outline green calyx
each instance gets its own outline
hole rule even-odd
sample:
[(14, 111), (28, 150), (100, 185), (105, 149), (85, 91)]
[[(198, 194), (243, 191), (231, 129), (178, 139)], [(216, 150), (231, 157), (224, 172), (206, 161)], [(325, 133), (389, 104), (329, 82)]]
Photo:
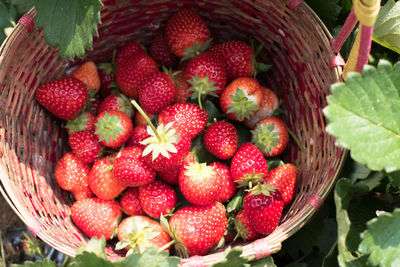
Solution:
[(74, 119), (67, 122), (65, 127), (68, 129), (68, 133), (71, 134), (76, 132), (85, 130), (85, 125), (87, 124), (87, 120), (90, 114), (83, 112)]
[(254, 42), (252, 39), (251, 43), (251, 47), (254, 52), (254, 55), (252, 59), (253, 69), (254, 69), (253, 78), (255, 78), (256, 77), (258, 73), (265, 72), (267, 72), (271, 67), (271, 65), (260, 62), (257, 62), (257, 57), (260, 53), (262, 51), (263, 45), (263, 44), (258, 45), (255, 49), (254, 46)]
[(275, 147), (279, 146), (278, 145), (281, 141), (279, 138), (279, 132), (274, 130), (275, 128), (275, 124), (273, 123), (264, 123), (262, 124), (257, 124), (257, 128), (256, 129), (251, 131), (252, 135), (253, 135), (252, 142), (261, 152), (267, 155), (271, 153)]
[(257, 173), (253, 172), (254, 173), (244, 175), (241, 179), (235, 181), (238, 185), (239, 189), (241, 187), (245, 187), (252, 188), (254, 184), (255, 185), (259, 184), (260, 182), (264, 181), (263, 176), (265, 174), (261, 173)]
[(195, 75), (189, 80), (188, 81), (191, 85), (192, 86), (188, 89), (194, 93), (191, 96), (191, 100), (198, 99), (199, 106), (202, 108), (202, 102), (201, 104), (202, 99), (206, 97), (207, 95), (211, 95), (217, 97), (219, 96), (213, 92), (219, 89), (219, 88), (215, 86), (215, 81), (210, 80), (208, 75), (202, 78), (197, 75)]
[(123, 127), (121, 127), (120, 122), (121, 121), (120, 117), (113, 115), (110, 116), (106, 111), (105, 114), (103, 118), (98, 118), (96, 124), (95, 122), (96, 129), (95, 134), (99, 136), (99, 141), (104, 141), (104, 139), (106, 143), (109, 143), (111, 139), (117, 141), (117, 137), (124, 131)]
[(117, 98), (118, 102), (117, 106), (120, 107), (120, 111), (124, 112), (128, 117), (132, 118), (133, 114), (134, 114), (134, 110), (132, 105), (128, 97), (123, 94), (120, 94)]
[(167, 219), (161, 214), (160, 219), (160, 223), (163, 229), (168, 233), (171, 238), (174, 245), (176, 251), (181, 257), (185, 258), (189, 257), (188, 253), (187, 248), (184, 244), (182, 240), (178, 237), (176, 233), (176, 229), (171, 229), (170, 225)]
[(239, 237), (246, 241), (247, 240), (247, 236), (249, 232), (246, 228), (244, 224), (242, 224), (241, 220), (235, 220), (235, 229), (237, 233), (235, 237), (234, 236), (234, 241), (236, 241)]
[(232, 103), (228, 105), (228, 109), (227, 113), (233, 113), (235, 117), (238, 121), (243, 121), (246, 117), (246, 119), (250, 119), (251, 115), (253, 115), (259, 108), (259, 106), (252, 101), (251, 100), (251, 96), (250, 96), (243, 90), (239, 88), (238, 87), (234, 95), (230, 95), (230, 97), (232, 101)]
[(210, 166), (209, 166), (205, 163), (192, 162), (185, 166), (186, 171), (185, 175), (191, 178), (192, 180), (200, 182), (208, 178), (212, 178), (216, 176), (216, 173), (214, 167)]
[(207, 50), (211, 43), (212, 39), (212, 37), (205, 42), (203, 43), (194, 43), (192, 47), (186, 47), (185, 50), (185, 55), (181, 60), (181, 62), (188, 60), (202, 53), (202, 52)]
[(258, 184), (249, 190), (248, 190), (252, 196), (254, 196), (262, 194), (266, 196), (270, 196), (272, 192), (273, 192), (278, 189), (270, 184), (264, 183), (260, 183)]

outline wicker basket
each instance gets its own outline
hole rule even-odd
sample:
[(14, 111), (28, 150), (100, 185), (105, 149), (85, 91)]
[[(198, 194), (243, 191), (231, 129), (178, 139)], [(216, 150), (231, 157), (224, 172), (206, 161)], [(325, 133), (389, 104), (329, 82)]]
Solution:
[[(340, 81), (342, 67), (330, 65), (330, 61), (335, 55), (332, 51), (330, 43), (331, 36), (323, 24), (307, 5), (300, 1), (264, 0), (201, 0), (195, 1), (150, 0), (146, 1), (107, 1), (116, 3), (104, 6), (101, 12), (102, 23), (99, 27), (99, 37), (95, 38), (93, 51), (88, 52), (85, 58), (100, 62), (111, 59), (112, 51), (131, 39), (148, 45), (155, 33), (162, 30), (166, 19), (181, 7), (193, 7), (206, 19), (216, 41), (236, 39), (246, 40), (251, 35), (258, 42), (263, 43), (262, 60), (272, 65), (272, 69), (262, 81), (275, 91), (282, 100), (285, 120), (301, 142), (304, 149), (300, 151), (294, 143), (287, 148), (286, 160), (295, 164), (299, 169), (299, 179), (296, 196), (291, 206), (285, 213), (278, 228), (270, 235), (243, 246), (243, 254), (251, 259), (264, 257), (280, 250), (281, 243), (302, 227), (316, 211), (333, 185), (346, 153), (335, 145), (335, 140), (325, 132), (326, 122), (322, 113), (331, 84)], [(2, 183), (1, 191), (9, 204), (34, 234), (53, 247), (68, 255), (74, 255), (76, 248), (88, 240), (71, 221), (70, 214), (71, 196), (56, 185), (54, 178), (54, 168), (57, 160), (65, 154), (68, 148), (67, 135), (60, 122), (36, 103), (34, 94), (39, 85), (61, 77), (70, 69), (84, 59), (69, 61), (60, 58), (57, 50), (48, 46), (44, 40), (42, 30), (34, 27), (35, 9), (25, 15), (1, 48), (0, 69), (0, 81), (2, 92), (0, 100), (1, 111), (0, 134), (0, 176)], [(182, 261), (182, 265), (193, 266), (209, 265), (222, 259), (224, 254), (220, 251), (203, 257), (193, 257)], [(117, 256), (111, 247), (106, 249), (110, 259)]]

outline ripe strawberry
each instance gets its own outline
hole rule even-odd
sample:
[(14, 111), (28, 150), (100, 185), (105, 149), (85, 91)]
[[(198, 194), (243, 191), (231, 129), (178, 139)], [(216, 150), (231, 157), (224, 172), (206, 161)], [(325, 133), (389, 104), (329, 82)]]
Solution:
[(179, 175), (181, 171), (182, 167), (191, 162), (194, 162), (195, 160), (194, 154), (191, 152), (189, 152), (183, 160), (180, 166), (181, 167), (172, 168), (166, 171), (157, 173), (159, 178), (161, 178), (161, 179), (169, 184), (173, 185), (178, 184), (179, 180)]
[(93, 162), (101, 157), (103, 146), (104, 145), (100, 144), (96, 136), (93, 131), (82, 131), (76, 132), (69, 135), (69, 143), (72, 150), (78, 159), (87, 164), (93, 163)]
[(128, 250), (127, 254), (134, 253), (141, 253), (147, 248), (151, 246), (156, 246), (161, 249), (166, 249), (168, 244), (171, 240), (168, 234), (163, 228), (160, 223), (147, 217), (139, 215), (134, 215), (124, 219), (118, 226), (118, 239), (121, 241), (116, 245), (116, 249), (123, 249)]
[(229, 118), (233, 120), (242, 121), (246, 118), (248, 119), (256, 113), (259, 109), (263, 97), (260, 85), (257, 80), (253, 78), (244, 77), (236, 79), (229, 84), (222, 93), (220, 97), (220, 106), (222, 110)]
[(115, 82), (116, 77), (115, 72), (116, 66), (112, 63), (105, 62), (103, 63), (98, 64), (98, 72), (101, 83), (100, 89), (99, 92), (100, 96), (104, 99), (105, 98), (112, 93), (112, 91), (117, 87), (115, 86), (116, 80)]
[(149, 137), (149, 135), (147, 132), (147, 126), (145, 125), (140, 125), (135, 127), (134, 126), (132, 135), (126, 142), (126, 146), (129, 147), (136, 146), (142, 148), (140, 149), (145, 149), (145, 145), (141, 144), (142, 141)]
[(139, 195), (140, 203), (145, 213), (150, 216), (154, 218), (158, 218), (162, 215), (165, 215), (171, 213), (177, 203), (177, 196), (173, 188), (165, 183), (158, 180), (154, 180), (154, 181), (146, 185), (139, 187)]
[(198, 255), (204, 255), (214, 247), (219, 241), (222, 238), (227, 227), (227, 219), (225, 213), (226, 211), (224, 206), (218, 202), (214, 202), (213, 204), (206, 206), (187, 206), (179, 210), (173, 214), (169, 222), (169, 228), (172, 235), (177, 242), (175, 247), (181, 255), (187, 255), (191, 256)]
[(58, 185), (63, 189), (69, 191), (80, 191), (85, 189), (88, 185), (88, 179), (89, 175), (90, 167), (89, 165), (84, 163), (75, 156), (72, 152), (67, 152), (57, 163), (55, 169), (55, 179)]
[(89, 185), (88, 184), (85, 188), (74, 191), (71, 191), (72, 194), (76, 201), (82, 200), (84, 199), (96, 197), (90, 189)]
[[(137, 147), (129, 147), (122, 150), (117, 156), (114, 161), (113, 168), (113, 173), (117, 181), (122, 184), (129, 187), (143, 186), (153, 181), (157, 173), (149, 167), (142, 159), (141, 152), (138, 156), (137, 150), (141, 149)], [(133, 150), (133, 154), (129, 152)]]
[(185, 72), (183, 71), (172, 71), (172, 73), (170, 76), (173, 81), (175, 85), (176, 91), (176, 103), (186, 103), (188, 98), (193, 94), (193, 92), (189, 90), (191, 86), (189, 82), (186, 81), (185, 76)]
[(99, 91), (101, 83), (97, 68), (94, 62), (92, 61), (86, 61), (73, 71), (69, 76), (77, 79), (81, 81), (86, 85), (88, 94), (90, 91), (93, 96), (94, 95)]
[(158, 34), (154, 39), (150, 47), (149, 52), (151, 57), (159, 64), (169, 68), (175, 66), (179, 61), (179, 57), (178, 57), (171, 52), (168, 46), (167, 41), (164, 35), (162, 34)]
[(210, 49), (211, 52), (217, 53), (223, 56), (225, 65), (227, 72), (229, 81), (241, 77), (253, 77), (254, 72), (255, 68), (254, 63), (254, 53), (250, 45), (238, 40), (233, 40), (219, 44)]
[(254, 184), (260, 181), (267, 175), (268, 169), (268, 165), (265, 159), (259, 150), (252, 143), (248, 142), (241, 145), (233, 157), (231, 163), (231, 173), (233, 180), (241, 186), (245, 186), (250, 185), (250, 187)]
[(90, 131), (94, 131), (95, 126), (94, 125), (96, 121), (96, 116), (92, 113), (88, 111), (84, 111), (74, 119), (67, 122), (65, 128), (67, 128), (67, 130), (68, 134), (72, 134), (76, 132), (85, 130)]
[[(136, 126), (142, 125), (147, 126), (147, 122), (146, 121), (140, 112), (136, 112), (134, 117), (134, 121)], [(144, 111), (147, 117), (151, 120), (153, 119), (155, 115), (153, 114), (147, 113), (149, 112)]]
[(203, 142), (206, 149), (212, 154), (217, 157), (221, 159), (227, 159), (231, 158), (234, 154), (238, 146), (238, 133), (235, 127), (231, 123), (223, 121), (217, 121), (210, 125), (206, 130), (203, 138)]
[(168, 107), (161, 111), (158, 117), (158, 123), (166, 125), (167, 124), (173, 122), (173, 126), (178, 128), (188, 134), (191, 139), (192, 139), (202, 131), (205, 127), (209, 119), (208, 112), (196, 105), (188, 103), (184, 104), (175, 104)]
[(194, 11), (190, 9), (181, 9), (172, 15), (167, 22), (165, 33), (166, 40), (171, 52), (181, 58), (184, 57), (191, 57), (206, 49), (208, 45), (207, 41), (210, 39), (210, 32), (204, 20)]
[(132, 121), (130, 119), (124, 112), (120, 111), (112, 110), (107, 111), (103, 111), (97, 116), (97, 120), (95, 124), (95, 133), (100, 143), (108, 147), (113, 147), (111, 148), (119, 147), (122, 145), (131, 137), (133, 129)]
[(116, 56), (115, 61), (116, 64), (118, 65), (124, 60), (128, 57), (135, 54), (145, 54), (145, 52), (141, 46), (138, 43), (134, 42), (128, 42), (119, 49)]
[(116, 198), (120, 193), (126, 189), (126, 186), (118, 182), (115, 178), (112, 169), (113, 164), (111, 161), (114, 156), (108, 156), (100, 159), (95, 162), (92, 167), (90, 171), (88, 181), (90, 188), (95, 195), (99, 198), (109, 200)]
[(239, 237), (246, 241), (246, 240), (250, 241), (258, 239), (261, 235), (253, 229), (247, 216), (243, 209), (236, 214), (235, 221), (235, 229), (237, 233), (237, 235), (235, 238)]
[(227, 80), (227, 76), (225, 68), (223, 62), (221, 61), (210, 52), (205, 52), (190, 60), (187, 65), (185, 69), (185, 75), (186, 79), (191, 85), (190, 90), (194, 92), (191, 97), (193, 99), (197, 99), (209, 94), (214, 95), (220, 95), (224, 89), (226, 85)]
[(221, 177), (217, 174), (213, 166), (208, 166), (204, 163), (192, 162), (183, 167), (179, 175), (179, 186), (181, 191), (183, 195), (190, 203), (203, 206), (208, 205), (216, 201), (219, 196), (220, 191), (221, 187)]
[(270, 184), (278, 189), (282, 195), (284, 203), (284, 207), (289, 205), (293, 197), (296, 187), (298, 176), (298, 169), (294, 165), (290, 164), (284, 164), (269, 171), (265, 179), (266, 183)]
[(176, 91), (175, 86), (173, 82), (170, 77), (166, 74), (161, 72), (156, 72), (149, 74), (146, 78), (141, 84), (139, 88), (139, 102), (143, 109), (147, 112), (153, 114), (158, 114), (162, 110), (168, 106), (175, 102), (176, 95)]
[(132, 105), (130, 102), (129, 98), (124, 95), (125, 94), (118, 93), (116, 94), (111, 94), (104, 99), (99, 108), (98, 113), (100, 113), (104, 111), (115, 110), (121, 111), (125, 113), (130, 119), (132, 119), (134, 115), (134, 110)]
[(99, 97), (92, 97), (86, 107), (86, 110), (95, 115), (99, 114), (98, 113), (98, 110), (102, 101)]
[(118, 203), (110, 200), (104, 200), (96, 198), (89, 198), (74, 202), (70, 209), (71, 213), (71, 217), (73, 221), (83, 233), (84, 233), (90, 238), (95, 237), (100, 238), (102, 235), (107, 240), (111, 238), (117, 226), (122, 213), (121, 212), (120, 207)]
[(140, 203), (139, 196), (139, 188), (137, 187), (131, 187), (133, 188), (128, 188), (122, 195), (120, 201), (120, 205), (122, 210), (128, 215), (141, 215), (145, 214)]
[(74, 78), (68, 77), (67, 78), (63, 78), (41, 85), (37, 90), (35, 94), (36, 99), (39, 103), (41, 105), (55, 116), (58, 118), (65, 120), (71, 120), (77, 117), (85, 106), (87, 101), (87, 93), (86, 86), (80, 81)]
[(280, 220), (283, 208), (283, 201), (281, 193), (267, 184), (261, 183), (256, 186), (249, 191), (245, 197), (244, 202), (244, 211), (247, 217), (252, 228), (258, 233), (262, 235), (268, 235), (274, 231), (278, 225)]
[(210, 167), (213, 167), (216, 174), (220, 179), (220, 189), (216, 201), (223, 202), (227, 201), (228, 200), (235, 194), (237, 187), (231, 175), (229, 166), (223, 163), (219, 162), (215, 162), (210, 164)]
[(282, 120), (276, 117), (266, 117), (258, 122), (257, 124), (251, 132), (252, 134), (252, 141), (255, 145), (262, 153), (265, 156), (269, 157), (273, 157), (281, 154), (285, 149), (287, 145), (289, 140), (289, 136), (286, 125)]
[(279, 106), (279, 100), (276, 94), (270, 89), (262, 86), (261, 91), (263, 92), (263, 96), (262, 101), (260, 105), (260, 107), (256, 114), (255, 114), (249, 119), (245, 119), (244, 122), (245, 125), (250, 128), (254, 128), (258, 121), (266, 117), (270, 116), (276, 111)]
[(146, 78), (149, 73), (158, 72), (158, 67), (156, 62), (152, 58), (145, 54), (141, 53), (137, 53), (128, 57), (119, 63), (117, 68), (116, 75), (116, 80), (122, 92), (127, 96), (131, 98), (137, 99), (139, 95), (139, 87), (142, 82)]

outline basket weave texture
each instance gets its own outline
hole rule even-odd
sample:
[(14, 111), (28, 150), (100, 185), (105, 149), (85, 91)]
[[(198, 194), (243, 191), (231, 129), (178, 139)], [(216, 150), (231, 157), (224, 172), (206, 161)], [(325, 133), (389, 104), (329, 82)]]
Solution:
[[(329, 62), (334, 55), (330, 45), (330, 34), (315, 14), (302, 1), (263, 0), (218, 0), (178, 1), (151, 0), (147, 1), (116, 1), (111, 5), (105, 4), (101, 12), (102, 23), (99, 27), (99, 36), (94, 39), (94, 49), (88, 52), (84, 59), (68, 61), (61, 58), (57, 50), (48, 46), (44, 39), (42, 30), (29, 25), (29, 19), (35, 19), (35, 9), (31, 10), (24, 19), (23, 24), (19, 23), (0, 50), (0, 82), (2, 93), (0, 99), (1, 112), (0, 129), (0, 177), (2, 182), (1, 191), (11, 206), (29, 228), (45, 242), (67, 255), (74, 255), (76, 248), (88, 240), (71, 221), (70, 214), (71, 196), (56, 185), (54, 178), (55, 163), (67, 152), (68, 146), (67, 134), (60, 121), (39, 106), (34, 97), (35, 90), (42, 84), (64, 76), (66, 72), (84, 60), (99, 62), (110, 60), (113, 50), (132, 40), (148, 45), (156, 34), (162, 31), (166, 20), (172, 13), (183, 7), (192, 7), (206, 19), (216, 42), (237, 39), (248, 41), (250, 36), (256, 41), (264, 45), (261, 55), (261, 60), (272, 65), (272, 69), (260, 80), (274, 90), (282, 101), (281, 107), (284, 111), (284, 120), (299, 139), (303, 147), (302, 151), (292, 142), (286, 150), (285, 161), (295, 164), (299, 170), (299, 179), (295, 197), (289, 209), (285, 212), (277, 229), (270, 235), (250, 243), (241, 244), (244, 255), (251, 259), (263, 257), (280, 250), (281, 243), (304, 225), (318, 208), (331, 188), (343, 162), (346, 153), (334, 144), (335, 140), (324, 131), (326, 123), (322, 111), (331, 84), (340, 81), (341, 67), (330, 67)], [(218, 251), (202, 257), (193, 257), (182, 261), (182, 265), (193, 266), (209, 265), (223, 259), (223, 251)], [(110, 247), (106, 249), (110, 258), (118, 256)]]

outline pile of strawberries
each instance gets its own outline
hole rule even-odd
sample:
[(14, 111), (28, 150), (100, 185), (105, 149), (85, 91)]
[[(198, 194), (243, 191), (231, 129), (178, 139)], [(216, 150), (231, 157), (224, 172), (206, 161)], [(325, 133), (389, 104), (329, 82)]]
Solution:
[[(282, 212), (291, 202), (295, 190), (298, 173), (297, 168), (288, 162), (272, 167), (267, 163), (284, 152), (290, 138), (284, 121), (274, 115), (280, 102), (273, 91), (261, 85), (256, 78), (256, 73), (263, 65), (255, 61), (256, 55), (251, 46), (242, 41), (232, 40), (217, 45), (210, 40), (210, 32), (203, 18), (192, 9), (181, 9), (168, 19), (164, 33), (155, 37), (147, 53), (137, 42), (130, 42), (120, 48), (112, 62), (95, 65), (92, 61), (84, 62), (67, 76), (42, 85), (36, 91), (36, 99), (43, 107), (65, 123), (71, 150), (58, 161), (55, 170), (55, 179), (61, 188), (71, 192), (75, 200), (71, 208), (72, 221), (89, 237), (103, 237), (107, 240), (119, 238), (115, 249), (133, 253), (154, 245), (162, 249), (173, 250), (182, 256), (205, 255), (222, 241), (253, 240), (272, 233), (279, 223)], [(201, 162), (193, 145), (200, 143), (213, 162)], [(213, 111), (219, 114), (219, 120), (203, 106), (206, 101), (214, 107)], [(226, 207), (233, 197), (240, 203), (228, 212)], [(248, 129), (248, 140), (239, 135), (238, 126)]]

